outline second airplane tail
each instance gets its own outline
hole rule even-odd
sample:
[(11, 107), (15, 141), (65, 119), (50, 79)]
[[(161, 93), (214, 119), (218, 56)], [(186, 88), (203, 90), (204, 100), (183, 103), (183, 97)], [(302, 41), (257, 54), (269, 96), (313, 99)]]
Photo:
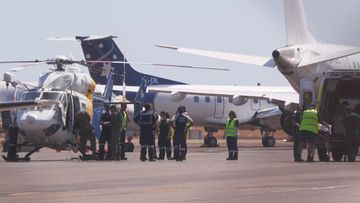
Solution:
[[(125, 84), (129, 86), (140, 86), (141, 81), (144, 77), (148, 78), (148, 84), (154, 85), (161, 84), (185, 84), (183, 83), (163, 78), (138, 72), (139, 71), (134, 70), (130, 64), (119, 64), (101, 63), (97, 63), (88, 68), (91, 76), (97, 84), (106, 84), (107, 78), (111, 69), (113, 69), (115, 75), (120, 76), (125, 74)], [(82, 49), (86, 60), (97, 61), (122, 61), (127, 62), (127, 61), (120, 49), (118, 47), (113, 39), (115, 36), (96, 37), (82, 36), (76, 36), (76, 39), (80, 40)], [(114, 85), (122, 85), (122, 77), (114, 77)]]

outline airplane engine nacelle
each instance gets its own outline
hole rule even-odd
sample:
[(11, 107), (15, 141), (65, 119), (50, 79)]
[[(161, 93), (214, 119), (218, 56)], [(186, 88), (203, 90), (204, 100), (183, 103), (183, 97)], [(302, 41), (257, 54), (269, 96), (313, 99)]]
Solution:
[(172, 92), (170, 96), (171, 100), (177, 102), (183, 100), (186, 96), (186, 94), (185, 93), (173, 92)]
[(248, 100), (248, 98), (241, 96), (235, 96), (237, 97), (233, 97), (233, 101), (231, 102), (235, 105), (239, 105), (238, 106), (245, 104)]

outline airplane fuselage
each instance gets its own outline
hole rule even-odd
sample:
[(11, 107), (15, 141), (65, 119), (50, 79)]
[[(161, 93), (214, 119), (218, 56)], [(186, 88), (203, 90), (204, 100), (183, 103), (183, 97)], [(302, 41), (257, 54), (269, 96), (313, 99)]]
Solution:
[[(296, 91), (301, 95), (303, 89), (309, 88), (314, 90), (315, 94), (314, 97), (315, 99), (319, 91), (321, 82), (323, 77), (327, 71), (337, 69), (360, 69), (360, 55), (358, 54), (331, 60), (320, 63), (316, 63), (311, 65), (298, 67), (301, 63), (303, 58), (319, 57), (328, 55), (334, 52), (340, 52), (352, 49), (354, 49), (354, 47), (336, 45), (328, 44), (305, 44), (303, 45), (290, 46), (278, 49), (273, 52), (273, 56), (276, 64), (279, 70), (289, 82), (294, 89)], [(308, 87), (309, 83), (304, 83), (307, 79), (313, 87)]]

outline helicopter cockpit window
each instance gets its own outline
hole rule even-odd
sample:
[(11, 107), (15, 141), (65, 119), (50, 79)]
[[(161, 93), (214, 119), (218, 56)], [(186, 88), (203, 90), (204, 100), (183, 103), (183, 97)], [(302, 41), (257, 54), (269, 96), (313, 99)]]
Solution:
[(26, 92), (28, 93), (24, 93), (21, 100), (24, 101), (34, 100), (41, 95), (40, 94), (39, 92)]
[(53, 100), (57, 100), (60, 96), (61, 94), (57, 92), (44, 92), (42, 95), (41, 99)]

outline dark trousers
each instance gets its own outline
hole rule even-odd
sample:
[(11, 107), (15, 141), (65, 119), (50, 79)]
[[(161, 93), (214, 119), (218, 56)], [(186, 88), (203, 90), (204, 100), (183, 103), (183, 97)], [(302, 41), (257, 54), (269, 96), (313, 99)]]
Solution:
[(171, 159), (171, 142), (170, 138), (162, 138), (160, 137), (158, 141), (159, 153), (159, 159), (162, 160), (165, 158), (165, 153), (166, 151), (167, 159)]
[(359, 146), (359, 142), (356, 135), (354, 134), (345, 134), (345, 147), (347, 151), (346, 152), (348, 157), (348, 161), (352, 162), (356, 160), (356, 156), (358, 152)]
[(112, 157), (111, 155), (112, 160), (120, 160), (120, 142), (121, 132), (112, 132), (111, 137), (111, 147)]
[(126, 131), (124, 128), (121, 132), (120, 141), (120, 156), (121, 158), (125, 158), (125, 143)]
[(10, 160), (16, 160), (17, 158), (17, 143), (18, 131), (18, 127), (9, 127), (9, 145), (8, 149), (7, 158)]
[(80, 145), (79, 150), (84, 156), (86, 153), (86, 148), (87, 140), (89, 139), (90, 141), (92, 153), (93, 156), (96, 156), (96, 140), (94, 132), (91, 130), (86, 130), (84, 131), (79, 131), (80, 139)]
[(299, 152), (300, 151), (299, 149), (299, 145), (302, 139), (301, 138), (301, 134), (300, 136), (299, 132), (295, 133), (293, 135), (293, 151), (294, 161), (299, 161), (301, 160), (301, 156)]
[(155, 154), (155, 143), (154, 134), (152, 130), (152, 129), (149, 131), (141, 131), (140, 136), (140, 140), (139, 140), (141, 148), (140, 156), (140, 160), (145, 161), (147, 152), (148, 151), (150, 161), (154, 160)]
[(229, 155), (228, 160), (237, 160), (238, 158), (238, 148), (237, 141), (238, 141), (237, 137), (231, 137), (227, 136), (226, 138), (228, 150)]
[(105, 144), (107, 144), (108, 148), (108, 152), (106, 156), (107, 159), (110, 159), (111, 155), (111, 145), (110, 147), (111, 139), (111, 132), (109, 131), (103, 131), (101, 134), (99, 141), (99, 157), (100, 159), (104, 159), (105, 148)]
[(176, 161), (181, 161), (185, 159), (186, 157), (187, 148), (185, 136), (179, 135), (175, 135), (174, 138), (174, 159), (178, 160)]

